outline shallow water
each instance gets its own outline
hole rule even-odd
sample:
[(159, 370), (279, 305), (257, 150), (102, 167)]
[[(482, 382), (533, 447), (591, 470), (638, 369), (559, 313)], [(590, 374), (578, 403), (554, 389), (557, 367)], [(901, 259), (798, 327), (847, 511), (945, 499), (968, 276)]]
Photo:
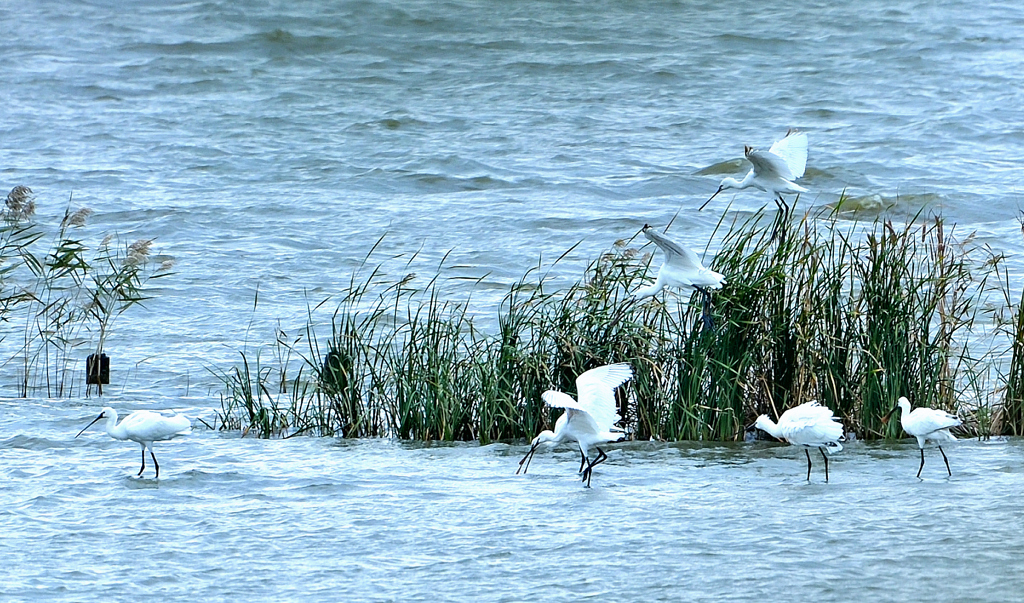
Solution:
[[(715, 224), (771, 203), (758, 191), (724, 195), (697, 213), (722, 176), (740, 171), (744, 144), (765, 147), (793, 126), (811, 137), (803, 208), (832, 204), (845, 189), (872, 218), (883, 205), (897, 218), (938, 210), (978, 243), (1007, 254), (1012, 282), (1023, 272), (1020, 232), (1024, 17), (1016, 3), (869, 1), (845, 6), (830, 2), (596, 2), (389, 1), (119, 2), (73, 0), (0, 4), (6, 34), (0, 40), (0, 192), (22, 183), (36, 191), (40, 223), (55, 226), (68, 205), (96, 210), (80, 236), (94, 245), (112, 231), (129, 240), (155, 236), (154, 252), (176, 259), (175, 275), (154, 284), (153, 298), (119, 318), (108, 341), (113, 379), (103, 403), (126, 409), (174, 409), (211, 419), (221, 389), (213, 374), (284, 332), (301, 333), (310, 305), (342, 290), (378, 238), (386, 235), (369, 262), (391, 283), (414, 271), (422, 283), (439, 268), (452, 297), (474, 299), (471, 311), (487, 318), (506, 287), (541, 259), (546, 265), (579, 240), (581, 245), (550, 271), (554, 279), (573, 279), (611, 243), (679, 214), (671, 232), (692, 247), (716, 252)], [(524, 446), (429, 446), (300, 438), (266, 442), (199, 430), (186, 440), (158, 445), (162, 479), (134, 479), (139, 450), (95, 430), (73, 440), (101, 401), (61, 400), (0, 400), (0, 590), (8, 600), (136, 599), (150, 593), (164, 600), (697, 600), (1002, 600), (1021, 590), (1020, 440), (966, 441), (949, 451), (955, 475), (947, 480), (932, 453), (919, 481), (913, 444), (852, 444), (835, 460), (827, 486), (817, 469), (807, 484), (802, 452), (777, 445), (617, 444), (587, 490), (574, 479), (576, 458), (570, 449), (537, 457), (528, 477), (513, 475)], [(20, 323), (0, 323), (2, 360), (12, 357), (23, 333)], [(16, 396), (17, 362), (0, 365), (0, 396)], [(89, 346), (75, 352), (80, 375)]]
[(567, 447), (537, 454), (526, 476), (514, 474), (527, 445), (422, 445), (383, 440), (351, 441), (309, 438), (264, 441), (197, 430), (187, 438), (156, 444), (161, 479), (136, 479), (140, 449), (95, 429), (73, 439), (92, 416), (89, 407), (35, 401), (4, 401), (0, 450), (1, 579), (6, 600), (138, 600), (140, 592), (164, 600), (364, 600), (368, 601), (763, 600), (1001, 601), (1024, 588), (1020, 504), (1022, 439), (968, 440), (946, 448), (954, 474), (949, 479), (937, 450), (929, 448), (922, 479), (915, 479), (919, 457), (914, 443), (851, 443), (830, 462), (830, 482), (825, 484), (819, 457), (807, 482), (802, 450), (773, 443), (711, 445), (640, 442), (611, 445), (588, 490), (577, 480), (578, 453)]

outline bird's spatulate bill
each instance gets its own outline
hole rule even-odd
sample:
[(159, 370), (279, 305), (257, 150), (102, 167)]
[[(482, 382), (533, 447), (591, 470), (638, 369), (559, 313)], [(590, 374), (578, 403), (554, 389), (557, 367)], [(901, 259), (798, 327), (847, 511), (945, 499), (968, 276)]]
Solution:
[(701, 205), (698, 209), (698, 211), (702, 211), (707, 205), (712, 200), (720, 193), (725, 189), (721, 185), (718, 190)]
[(105, 416), (102, 412), (94, 419), (84, 428), (75, 436), (76, 438), (86, 431), (90, 427)]

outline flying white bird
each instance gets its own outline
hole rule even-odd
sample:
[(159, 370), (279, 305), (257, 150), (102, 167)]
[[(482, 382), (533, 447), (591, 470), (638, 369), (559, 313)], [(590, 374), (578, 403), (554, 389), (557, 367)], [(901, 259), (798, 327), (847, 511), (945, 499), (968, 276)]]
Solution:
[[(520, 469), (525, 474), (535, 452), (540, 445), (545, 444), (553, 446), (567, 440), (576, 440), (581, 453), (580, 473), (589, 488), (593, 467), (607, 459), (607, 455), (597, 445), (606, 442), (619, 441), (624, 435), (623, 430), (614, 425), (621, 419), (616, 410), (615, 389), (632, 378), (632, 370), (629, 364), (621, 363), (598, 367), (587, 371), (576, 378), (578, 401), (565, 393), (550, 390), (541, 395), (547, 406), (566, 409), (556, 422), (555, 431), (545, 430), (533, 439), (530, 449), (520, 462)], [(592, 446), (596, 447), (598, 455), (593, 461), (588, 461), (588, 449)]]
[(917, 475), (919, 479), (924, 463), (924, 446), (928, 440), (936, 442), (945, 462), (949, 476), (952, 476), (948, 460), (941, 447), (942, 442), (953, 442), (958, 439), (949, 432), (950, 428), (961, 425), (961, 421), (958, 417), (943, 411), (925, 407), (921, 407), (911, 410), (911, 405), (907, 397), (899, 397), (897, 405), (884, 416), (886, 420), (897, 410), (902, 410), (901, 423), (905, 432), (917, 439), (921, 455), (921, 461)]
[(76, 435), (76, 438), (98, 421), (105, 419), (104, 427), (108, 435), (119, 440), (132, 440), (142, 445), (142, 468), (137, 476), (141, 476), (145, 468), (146, 451), (149, 450), (156, 472), (155, 478), (159, 478), (159, 466), (152, 447), (153, 442), (169, 440), (189, 433), (192, 425), (187, 417), (179, 416), (167, 417), (157, 413), (143, 410), (132, 412), (117, 425), (118, 414), (113, 408), (104, 407), (99, 415)]
[(752, 168), (741, 181), (728, 177), (722, 180), (718, 189), (698, 210), (702, 210), (713, 198), (726, 189), (743, 189), (754, 187), (771, 194), (781, 209), (787, 207), (782, 194), (800, 193), (809, 190), (793, 182), (803, 176), (806, 164), (808, 144), (806, 134), (790, 129), (784, 138), (774, 143), (766, 153), (745, 145), (745, 157), (752, 164)]
[(695, 252), (660, 233), (646, 224), (643, 228), (644, 235), (661, 249), (665, 257), (654, 284), (637, 290), (632, 297), (637, 301), (656, 295), (666, 286), (681, 288), (692, 288), (702, 293), (704, 297), (704, 307), (703, 318), (706, 325), (710, 323), (710, 306), (711, 294), (709, 289), (718, 289), (726, 282), (724, 275), (704, 267)]
[(804, 447), (808, 465), (807, 479), (810, 480), (811, 466), (809, 448), (818, 448), (824, 458), (826, 483), (828, 479), (828, 458), (825, 453), (826, 448), (832, 453), (841, 451), (843, 447), (840, 443), (844, 436), (843, 426), (833, 415), (832, 411), (815, 401), (811, 401), (785, 411), (780, 417), (778, 423), (773, 422), (767, 415), (762, 415), (757, 418), (754, 426), (765, 431), (777, 439), (784, 440), (793, 445)]

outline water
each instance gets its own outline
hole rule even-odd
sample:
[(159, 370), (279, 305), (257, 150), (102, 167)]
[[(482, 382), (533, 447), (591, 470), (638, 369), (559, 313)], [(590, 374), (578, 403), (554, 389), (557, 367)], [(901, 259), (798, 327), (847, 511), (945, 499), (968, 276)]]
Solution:
[(81, 409), (72, 403), (3, 402), (0, 448), (0, 527), (5, 535), (0, 560), (3, 600), (137, 600), (141, 593), (164, 600), (361, 600), (365, 601), (774, 600), (784, 595), (791, 600), (964, 601), (1001, 600), (1024, 587), (1020, 504), (1022, 440), (963, 441), (946, 449), (954, 474), (948, 479), (939, 452), (930, 447), (921, 480), (914, 478), (919, 459), (915, 443), (851, 443), (832, 459), (827, 485), (817, 456), (810, 482), (805, 481), (805, 457), (797, 448), (767, 443), (710, 445), (639, 442), (609, 446), (609, 460), (597, 469), (589, 490), (575, 478), (579, 454), (568, 447), (537, 455), (527, 476), (514, 474), (526, 445), (419, 445), (380, 440), (355, 441), (315, 438), (264, 441), (202, 432), (155, 447), (162, 468), (160, 480), (136, 479), (140, 448), (93, 431), (71, 439), (84, 424)]
[[(176, 259), (175, 275), (155, 283), (154, 298), (119, 318), (107, 343), (113, 366), (107, 402), (120, 408), (174, 408), (208, 418), (219, 403), (216, 370), (274, 338), (277, 326), (294, 336), (305, 324), (307, 308), (343, 288), (377, 239), (386, 235), (371, 259), (392, 282), (414, 271), (422, 283), (440, 267), (448, 291), (486, 319), (504, 288), (541, 259), (546, 263), (581, 242), (552, 272), (570, 280), (614, 241), (679, 214), (672, 233), (702, 249), (731, 199), (736, 213), (769, 203), (758, 191), (719, 196), (705, 212), (696, 212), (746, 143), (764, 148), (794, 126), (810, 136), (806, 205), (825, 205), (843, 193), (891, 205), (895, 217), (940, 210), (964, 234), (1007, 255), (1012, 280), (1022, 273), (1019, 229), (1024, 15), (1012, 2), (784, 2), (765, 5), (740, 2), (247, 2), (72, 2), (1, 3), (0, 190), (23, 184), (36, 190), (40, 223), (57, 224), (68, 202), (96, 210), (81, 235), (94, 244), (112, 231), (127, 239), (155, 237), (155, 252)], [(992, 600), (1019, 589), (1015, 506), (1006, 497), (1019, 490), (1020, 442), (965, 443), (953, 451), (954, 479), (941, 479), (934, 458), (919, 483), (912, 448), (856, 444), (836, 462), (833, 484), (804, 483), (799, 451), (766, 447), (620, 446), (588, 492), (573, 482), (571, 450), (541, 461), (526, 479), (511, 476), (521, 449), (498, 446), (410, 447), (392, 443), (305, 439), (259, 442), (200, 432), (187, 441), (157, 447), (166, 473), (159, 482), (131, 479), (138, 452), (101, 434), (71, 438), (95, 414), (96, 400), (4, 401), (2, 407), (3, 590), (9, 599), (80, 599), (98, 592), (120, 601), (151, 589), (167, 599), (285, 599), (312, 592), (316, 599), (742, 599), (765, 598)], [(16, 369), (0, 366), (0, 395), (15, 395)], [(17, 345), (21, 327), (4, 322), (0, 347)]]
[(120, 2), (16, 3), (0, 7), (5, 22), (18, 22), (0, 42), (5, 84), (0, 91), (0, 186), (29, 185), (37, 192), (41, 221), (59, 222), (68, 201), (97, 210), (81, 236), (94, 243), (113, 230), (127, 238), (156, 237), (155, 252), (176, 258), (176, 276), (159, 282), (155, 299), (119, 320), (108, 343), (118, 386), (141, 395), (209, 392), (218, 386), (206, 368), (234, 362), (241, 347), (273, 341), (276, 326), (293, 335), (305, 324), (306, 308), (340, 290), (380, 236), (387, 235), (372, 258), (393, 282), (414, 271), (424, 284), (448, 253), (442, 275), (461, 280), (450, 281), (455, 298), (474, 292), (474, 311), (491, 318), (495, 298), (530, 266), (550, 262), (577, 242), (582, 244), (553, 270), (556, 277), (577, 278), (589, 260), (646, 224), (665, 224), (682, 207), (674, 235), (701, 250), (731, 199), (736, 212), (771, 203), (757, 190), (719, 196), (705, 212), (696, 212), (724, 174), (698, 175), (700, 170), (741, 157), (744, 143), (765, 148), (794, 126), (810, 137), (805, 203), (824, 206), (842, 193), (896, 204), (895, 216), (913, 215), (924, 206), (945, 214), (963, 235), (977, 230), (977, 242), (1009, 254), (1015, 275), (1021, 271), (1019, 226), (1021, 145), (1019, 65), (1024, 53), (1024, 18), (1015, 3), (922, 2), (788, 3), (756, 8), (741, 2), (343, 2), (250, 2), (140, 2), (125, 16)]

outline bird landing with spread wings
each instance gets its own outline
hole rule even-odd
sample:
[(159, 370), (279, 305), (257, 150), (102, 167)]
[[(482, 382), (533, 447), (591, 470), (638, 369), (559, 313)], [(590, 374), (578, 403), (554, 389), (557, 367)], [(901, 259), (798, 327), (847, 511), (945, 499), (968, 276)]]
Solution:
[[(526, 473), (532, 458), (539, 446), (544, 445), (552, 446), (568, 440), (576, 440), (581, 454), (580, 473), (589, 488), (594, 467), (608, 458), (598, 445), (607, 442), (616, 442), (624, 437), (624, 431), (615, 425), (621, 419), (616, 409), (615, 389), (632, 378), (633, 373), (629, 364), (621, 363), (601, 366), (587, 371), (576, 378), (578, 401), (564, 393), (552, 390), (544, 392), (541, 397), (548, 406), (566, 409), (556, 422), (554, 431), (545, 430), (533, 439), (530, 449), (519, 463), (519, 472)], [(590, 446), (596, 447), (598, 454), (593, 461), (589, 461), (588, 454)]]
[(683, 289), (693, 289), (703, 293), (704, 299), (703, 318), (705, 325), (711, 325), (710, 307), (711, 297), (710, 289), (720, 289), (726, 281), (723, 275), (705, 267), (695, 252), (664, 235), (648, 225), (644, 225), (643, 234), (661, 249), (665, 257), (654, 284), (637, 290), (632, 296), (635, 302), (655, 295), (668, 286)]
[(745, 145), (745, 157), (752, 164), (752, 168), (741, 181), (730, 177), (723, 178), (718, 189), (697, 211), (702, 209), (721, 192), (728, 189), (735, 189), (739, 190), (753, 187), (772, 194), (773, 199), (782, 211), (788, 208), (782, 194), (797, 194), (809, 190), (794, 182), (805, 174), (808, 146), (807, 134), (790, 129), (785, 137), (773, 144), (768, 151), (762, 151)]

